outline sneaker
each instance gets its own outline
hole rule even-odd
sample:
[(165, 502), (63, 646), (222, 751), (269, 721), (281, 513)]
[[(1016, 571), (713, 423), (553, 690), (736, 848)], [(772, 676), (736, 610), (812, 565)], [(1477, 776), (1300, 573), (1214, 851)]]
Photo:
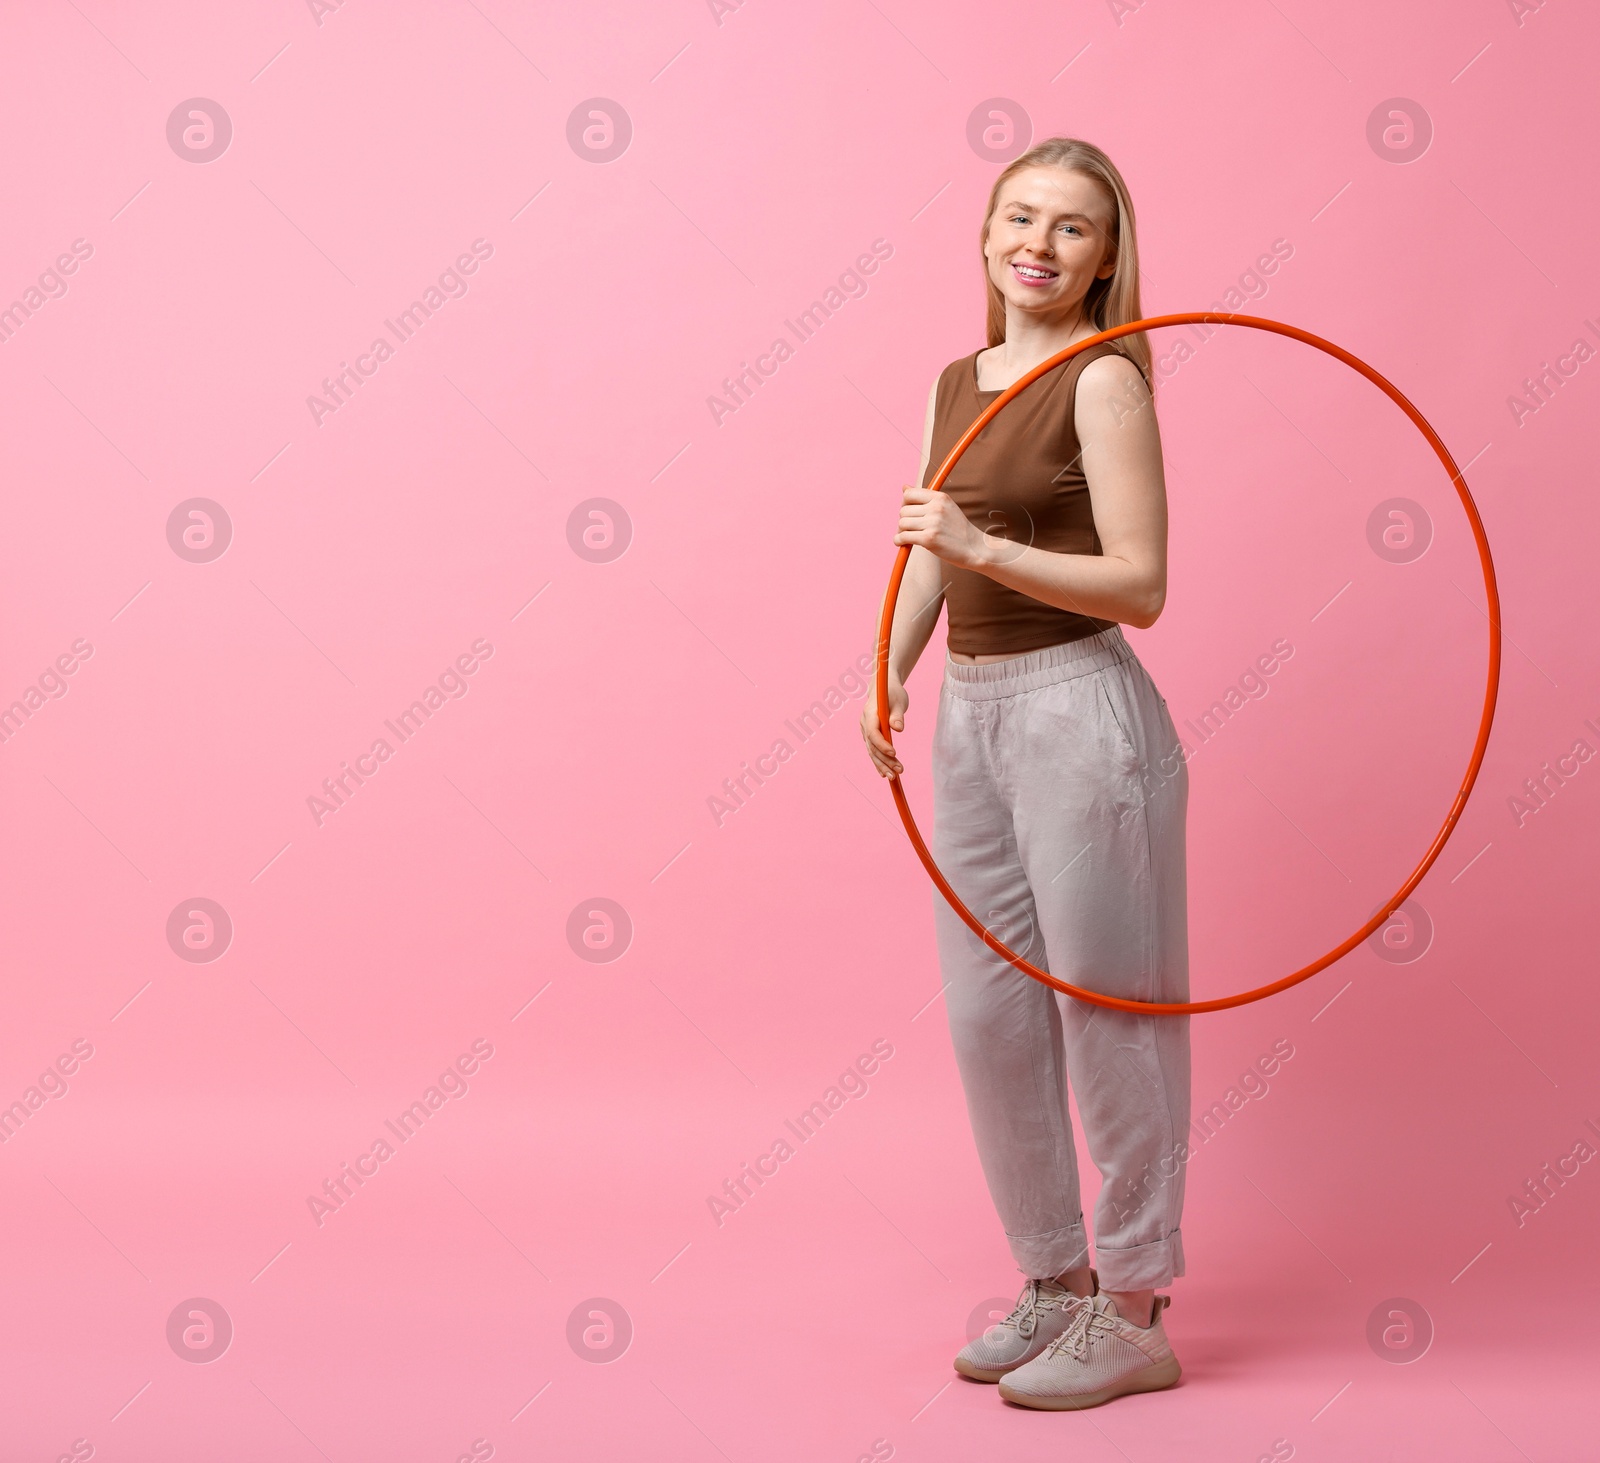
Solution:
[[(1036, 1357), (1068, 1328), (1073, 1316), (1087, 1301), (1049, 1280), (1028, 1279), (1015, 1308), (1005, 1319), (991, 1326), (957, 1355), (953, 1364), (959, 1373), (977, 1381), (994, 1382)], [(1091, 1280), (1098, 1294), (1098, 1274), (1091, 1268)]]
[(1121, 1395), (1163, 1389), (1176, 1384), (1182, 1372), (1162, 1325), (1162, 1311), (1170, 1306), (1170, 1296), (1154, 1296), (1151, 1326), (1142, 1329), (1120, 1316), (1111, 1297), (1098, 1293), (1092, 1300), (1076, 1308), (1066, 1329), (1028, 1363), (1009, 1372), (999, 1386), (1000, 1395), (1008, 1401), (1036, 1409), (1072, 1410), (1096, 1406)]

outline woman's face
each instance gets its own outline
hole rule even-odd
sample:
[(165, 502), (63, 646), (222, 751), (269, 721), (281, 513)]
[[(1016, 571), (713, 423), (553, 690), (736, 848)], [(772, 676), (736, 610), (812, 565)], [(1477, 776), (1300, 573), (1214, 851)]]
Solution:
[(984, 252), (990, 277), (1010, 305), (1045, 319), (1066, 318), (1075, 313), (1095, 279), (1110, 277), (1115, 263), (1112, 236), (1114, 210), (1099, 184), (1086, 174), (1055, 167), (1037, 167), (1018, 172), (1004, 185), (989, 223)]

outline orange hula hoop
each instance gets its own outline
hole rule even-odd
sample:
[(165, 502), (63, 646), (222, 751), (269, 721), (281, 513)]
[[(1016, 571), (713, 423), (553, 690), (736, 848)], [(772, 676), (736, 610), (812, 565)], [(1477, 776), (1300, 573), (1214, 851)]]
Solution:
[[(1257, 1001), (1299, 984), (1341, 959), (1378, 929), (1417, 886), (1438, 857), (1459, 820), (1478, 775), (1490, 735), (1499, 686), (1501, 655), (1500, 603), (1491, 552), (1478, 510), (1464, 479), (1442, 439), (1414, 405), (1373, 367), (1335, 344), (1302, 329), (1260, 317), (1206, 312), (1170, 314), (1123, 324), (1075, 343), (1045, 360), (1008, 387), (984, 409), (954, 445), (929, 486), (938, 491), (960, 458), (986, 425), (1030, 383), (1094, 345), (1152, 329), (1189, 324), (1223, 324), (1258, 329), (1306, 343), (1339, 360), (1372, 382), (1409, 417), (1445, 467), (1469, 520), (1480, 559), (1488, 605), (1489, 649), (1486, 689), (1477, 734), (1465, 774), (1443, 822), (1420, 861), (1395, 894), (1363, 926), (1331, 950), (1297, 971), (1256, 989), (1207, 1001), (1174, 1003), (1140, 1002), (1102, 994), (1061, 981), (1010, 950), (971, 913), (943, 876), (921, 836), (898, 776), (889, 779), (902, 822), (918, 857), (946, 901), (985, 945), (1030, 977), (1058, 991), (1094, 1005), (1136, 1013), (1186, 1015), (1227, 1009)], [(887, 711), (889, 651), (894, 612), (911, 545), (901, 545), (893, 568), (879, 624), (875, 681), (880, 733), (893, 746)]]

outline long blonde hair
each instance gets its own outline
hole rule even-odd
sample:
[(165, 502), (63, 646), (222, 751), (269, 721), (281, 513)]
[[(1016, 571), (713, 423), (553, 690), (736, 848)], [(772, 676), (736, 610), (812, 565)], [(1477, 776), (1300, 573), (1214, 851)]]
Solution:
[[(1083, 303), (1083, 315), (1099, 331), (1143, 318), (1140, 301), (1137, 235), (1134, 208), (1127, 185), (1115, 165), (1101, 149), (1083, 140), (1057, 136), (1037, 144), (1011, 162), (998, 176), (991, 191), (980, 229), (980, 256), (983, 260), (987, 294), (986, 333), (989, 347), (1001, 344), (1006, 338), (1006, 312), (1003, 294), (990, 277), (984, 247), (1002, 188), (1017, 173), (1033, 167), (1054, 166), (1083, 174), (1095, 180), (1116, 207), (1111, 241), (1116, 263), (1109, 278), (1093, 280)], [(1151, 352), (1146, 334), (1139, 332), (1116, 340), (1115, 346), (1135, 362), (1147, 384), (1153, 387)]]

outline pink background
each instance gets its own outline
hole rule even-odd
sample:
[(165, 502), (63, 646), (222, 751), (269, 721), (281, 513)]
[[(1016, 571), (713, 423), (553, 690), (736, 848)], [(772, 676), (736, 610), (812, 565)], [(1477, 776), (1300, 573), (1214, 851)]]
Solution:
[[(1509, 800), (1600, 720), (1596, 641), (1578, 589), (1592, 578), (1597, 357), (1518, 416), (1524, 380), (1600, 331), (1592, 190), (1594, 17), (1578, 4), (1062, 3), (1005, 6), (507, 3), (149, 4), (9, 7), (0, 303), (20, 299), (77, 239), (93, 250), (0, 348), (8, 415), (0, 700), (46, 685), (0, 747), (7, 977), (0, 1104), (23, 1104), (1, 1149), (5, 1458), (197, 1459), (658, 1459), (1057, 1458), (1583, 1457), (1600, 1164), (1586, 1163), (1518, 1223), (1508, 1199), (1594, 1130), (1593, 820), (1600, 766), (1581, 768), (1520, 823)], [(1076, 1416), (1022, 1413), (949, 1370), (972, 1313), (1019, 1284), (981, 1181), (938, 997), (929, 887), (859, 746), (854, 699), (802, 746), (784, 728), (868, 651), (931, 379), (984, 341), (975, 231), (996, 165), (968, 145), (968, 116), (993, 98), (1033, 137), (1083, 135), (1118, 160), (1140, 210), (1146, 313), (1237, 306), (1319, 332), (1374, 363), (1427, 413), (1465, 468), (1497, 554), (1507, 633), (1500, 713), (1474, 801), (1416, 898), (1434, 930), (1422, 956), (1397, 964), (1367, 949), (1272, 1001), (1192, 1020), (1197, 1116), (1280, 1040), (1295, 1053), (1194, 1157), (1170, 1334), (1187, 1371), (1179, 1389)], [(1174, 530), (1168, 611), (1133, 641), (1180, 721), (1198, 716), (1280, 638), (1294, 655), (1193, 760), (1191, 900), (1196, 997), (1264, 984), (1355, 930), (1421, 857), (1465, 768), (1485, 678), (1484, 590), (1464, 517), (1426, 445), (1367, 382), (1292, 341), (1224, 330), (1161, 387)], [(876, 1041), (893, 1048), (868, 1085), (720, 1225), (708, 1201)], [(320, 1226), (307, 1202), (477, 1040), (494, 1056)], [(306, 401), (479, 239), (493, 254), (339, 409), (318, 421)], [(720, 425), (707, 401), (879, 240), (893, 251), (857, 293)], [(319, 826), (306, 801), (479, 640), (466, 687)], [(225, 554), (193, 563), (169, 545), (168, 516), (190, 498), (222, 505), (232, 526)], [(1434, 538), (1413, 563), (1372, 551), (1368, 515), (1395, 496), (1423, 506)], [(941, 639), (913, 678), (907, 786), (923, 816)], [(1396, 1297), (1431, 1317), (1432, 1346), (1407, 1364), (1367, 1343), (1368, 1316)], [(568, 144), (568, 114), (596, 97), (627, 113), (632, 141), (608, 163)], [(167, 1342), (168, 1316), (196, 1297), (232, 1323), (228, 1350), (204, 1365)], [(231, 143), (209, 163), (168, 144), (168, 115), (192, 97), (231, 120)], [(1431, 120), (1432, 144), (1408, 163), (1368, 143), (1368, 114), (1391, 98)], [(590, 498), (621, 505), (627, 552), (597, 563), (573, 550), (568, 519)], [(205, 898), (232, 922), (221, 959), (180, 960), (165, 932)], [(706, 800), (782, 736), (796, 755), (719, 827)], [(583, 960), (566, 932), (603, 898), (632, 924), (620, 959)], [(615, 1318), (613, 1352), (580, 1355), (592, 1299)], [(1293, 251), (1261, 290), (1248, 272), (1277, 239)], [(64, 1053), (65, 1091), (28, 1097)]]

